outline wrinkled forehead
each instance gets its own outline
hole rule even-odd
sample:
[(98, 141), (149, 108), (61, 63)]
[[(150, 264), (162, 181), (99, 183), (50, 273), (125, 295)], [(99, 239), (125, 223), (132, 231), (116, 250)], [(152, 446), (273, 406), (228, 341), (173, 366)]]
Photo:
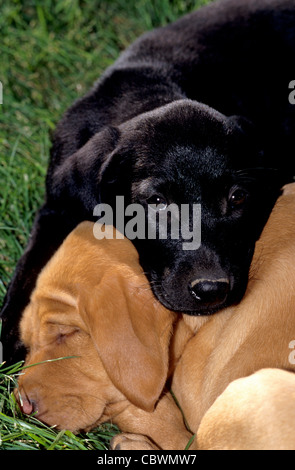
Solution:
[(30, 307), (26, 313), (29, 316), (40, 325), (48, 323), (58, 323), (68, 325), (80, 323), (84, 325), (84, 324), (81, 320), (79, 313), (77, 295), (69, 289), (60, 289), (49, 285), (44, 288), (40, 287), (35, 290), (29, 305)]

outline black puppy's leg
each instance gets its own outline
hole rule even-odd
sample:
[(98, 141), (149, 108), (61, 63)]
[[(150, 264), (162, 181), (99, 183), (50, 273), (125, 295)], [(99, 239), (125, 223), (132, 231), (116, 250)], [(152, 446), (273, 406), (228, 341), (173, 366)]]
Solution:
[(79, 218), (64, 211), (57, 212), (44, 205), (37, 214), (27, 247), (24, 253), (17, 264), (13, 277), (9, 286), (0, 316), (2, 320), (2, 327), (1, 340), (3, 347), (3, 352), (4, 360), (8, 363), (13, 363), (24, 358), (25, 354), (25, 350), (19, 338), (19, 322), (23, 311), (29, 301), (31, 293), (34, 288), (38, 275), (65, 238), (75, 227), (80, 222)]

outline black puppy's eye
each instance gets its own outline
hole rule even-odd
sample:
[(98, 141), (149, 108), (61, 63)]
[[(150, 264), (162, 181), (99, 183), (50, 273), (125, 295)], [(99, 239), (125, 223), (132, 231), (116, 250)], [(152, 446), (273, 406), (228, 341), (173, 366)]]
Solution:
[(247, 192), (242, 189), (236, 189), (230, 193), (229, 201), (229, 205), (231, 209), (233, 209), (241, 207), (246, 201), (247, 197)]
[(147, 199), (147, 201), (148, 205), (157, 206), (157, 210), (164, 210), (166, 209), (168, 204), (167, 203), (166, 199), (162, 196), (158, 195), (154, 195)]

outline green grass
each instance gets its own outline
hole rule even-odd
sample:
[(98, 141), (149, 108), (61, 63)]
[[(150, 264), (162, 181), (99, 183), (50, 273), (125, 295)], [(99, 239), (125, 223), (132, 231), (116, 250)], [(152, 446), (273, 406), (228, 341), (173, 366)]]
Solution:
[[(44, 193), (44, 183), (50, 148), (50, 135), (65, 109), (78, 97), (83, 95), (98, 77), (139, 34), (156, 26), (163, 25), (196, 8), (210, 2), (209, 0), (38, 0), (2, 0), (0, 4), (0, 79), (3, 85), (3, 103), (0, 107), (0, 306), (14, 268), (26, 244), (36, 210), (42, 201)], [(39, 434), (36, 429), (39, 425), (34, 418), (26, 419), (16, 412), (8, 391), (15, 378), (11, 371), (7, 374), (0, 368), (0, 430), (2, 441), (0, 448), (36, 448), (70, 448), (74, 445), (92, 448), (95, 432), (83, 437), (75, 437), (69, 433), (60, 434), (41, 425)]]

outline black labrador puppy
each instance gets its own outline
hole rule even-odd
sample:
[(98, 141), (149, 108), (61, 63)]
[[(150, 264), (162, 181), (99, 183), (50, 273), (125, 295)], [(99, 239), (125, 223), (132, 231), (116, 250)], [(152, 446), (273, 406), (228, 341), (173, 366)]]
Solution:
[[(150, 206), (165, 214), (172, 225), (168, 207), (201, 208), (201, 246), (197, 249), (184, 249), (185, 238), (182, 232), (179, 237), (137, 237), (133, 241), (138, 250), (141, 263), (157, 298), (169, 309), (194, 315), (211, 314), (240, 300), (245, 292), (254, 247), (284, 183), (292, 181), (295, 174), (292, 139), (295, 134), (295, 107), (289, 99), (289, 85), (295, 78), (295, 0), (221, 0), (199, 10), (164, 28), (157, 29), (142, 36), (110, 67), (87, 95), (72, 105), (58, 125), (54, 137), (46, 184), (46, 200), (37, 215), (27, 249), (18, 264), (2, 309), (4, 357), (9, 361), (22, 357), (24, 352), (18, 340), (18, 322), (40, 271), (70, 231), (83, 219), (95, 220), (96, 206), (104, 202), (115, 209), (115, 222), (118, 215), (117, 196), (124, 197), (123, 211), (135, 203), (143, 206), (146, 219), (145, 236), (153, 223), (159, 229), (159, 219), (151, 217)], [(192, 227), (192, 214), (187, 227)]]

